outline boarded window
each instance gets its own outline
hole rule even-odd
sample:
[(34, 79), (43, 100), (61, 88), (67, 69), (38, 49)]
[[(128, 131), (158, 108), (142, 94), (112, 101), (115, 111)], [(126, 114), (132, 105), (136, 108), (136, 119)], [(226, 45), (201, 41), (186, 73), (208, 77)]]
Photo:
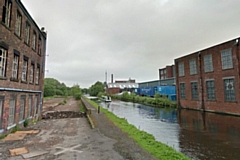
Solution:
[(10, 126), (14, 124), (15, 119), (15, 115), (16, 101), (16, 97), (15, 96), (11, 96), (10, 100), (9, 113), (8, 122), (8, 126)]

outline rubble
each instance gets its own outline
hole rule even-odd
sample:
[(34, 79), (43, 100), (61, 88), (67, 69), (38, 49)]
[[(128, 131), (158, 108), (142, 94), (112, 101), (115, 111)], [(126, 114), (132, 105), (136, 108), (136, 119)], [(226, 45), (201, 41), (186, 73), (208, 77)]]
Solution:
[(81, 112), (67, 111), (46, 111), (48, 112), (44, 112), (42, 115), (42, 119), (56, 119), (71, 118), (75, 118), (86, 117), (85, 113)]

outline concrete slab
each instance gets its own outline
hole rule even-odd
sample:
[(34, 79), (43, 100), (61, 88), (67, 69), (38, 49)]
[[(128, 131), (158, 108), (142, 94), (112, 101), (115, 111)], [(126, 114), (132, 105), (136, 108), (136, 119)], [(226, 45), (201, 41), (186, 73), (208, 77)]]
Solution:
[(48, 151), (31, 151), (30, 153), (26, 154), (22, 154), (22, 157), (25, 159), (31, 158), (43, 155), (48, 153)]
[(21, 140), (27, 135), (25, 134), (17, 134), (13, 133), (15, 134), (10, 134), (6, 137), (2, 140), (4, 141), (10, 141)]
[(39, 133), (39, 130), (29, 130), (27, 131), (18, 131), (14, 133), (16, 134), (35, 134)]
[(20, 147), (22, 148), (9, 149), (10, 154), (11, 156), (15, 156), (23, 154), (28, 153), (28, 149), (25, 147)]

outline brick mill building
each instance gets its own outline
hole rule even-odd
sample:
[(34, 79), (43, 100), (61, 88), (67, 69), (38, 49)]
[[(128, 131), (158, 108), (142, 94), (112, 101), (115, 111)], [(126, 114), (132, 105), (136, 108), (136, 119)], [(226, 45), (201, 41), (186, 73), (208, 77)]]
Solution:
[(40, 29), (21, 2), (20, 0), (1, 0), (0, 3), (0, 133), (6, 132), (17, 125), (22, 125), (26, 119), (36, 119), (41, 111), (42, 103), (45, 64), (46, 40), (46, 34), (43, 29)]
[(165, 67), (160, 69), (159, 70), (159, 80), (161, 80), (171, 78), (175, 78), (175, 65), (171, 65), (170, 67), (169, 65)]
[(240, 69), (239, 71), (240, 65), (240, 54), (238, 38), (207, 48), (179, 58), (175, 59), (176, 73), (177, 98), (178, 102), (178, 106), (182, 108), (188, 108), (206, 111), (240, 115), (240, 87), (239, 83)]

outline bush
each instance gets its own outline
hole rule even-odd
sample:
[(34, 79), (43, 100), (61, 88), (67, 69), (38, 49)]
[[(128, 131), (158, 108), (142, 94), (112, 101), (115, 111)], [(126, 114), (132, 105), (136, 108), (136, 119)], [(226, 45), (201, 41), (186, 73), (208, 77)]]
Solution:
[(76, 93), (74, 96), (74, 97), (76, 100), (80, 100), (82, 95), (81, 93)]
[(24, 124), (23, 124), (25, 128), (28, 127), (29, 123), (29, 120), (27, 119), (25, 119)]

